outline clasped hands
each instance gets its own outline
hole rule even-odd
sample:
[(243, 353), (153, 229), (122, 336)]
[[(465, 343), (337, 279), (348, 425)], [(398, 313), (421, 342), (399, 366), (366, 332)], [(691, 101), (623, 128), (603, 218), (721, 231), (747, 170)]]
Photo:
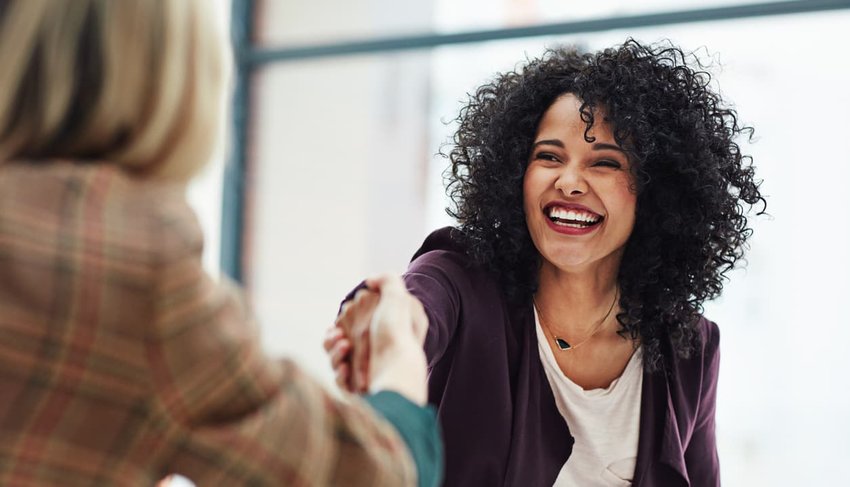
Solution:
[(427, 368), (425, 356), (422, 348), (428, 326), (428, 320), (420, 301), (409, 293), (400, 277), (391, 275), (384, 275), (365, 280), (366, 287), (357, 291), (353, 299), (344, 304), (334, 326), (329, 329), (323, 344), (330, 358), (337, 384), (343, 389), (355, 393), (373, 393), (383, 390), (395, 391), (418, 405), (424, 405), (427, 400), (426, 376)]

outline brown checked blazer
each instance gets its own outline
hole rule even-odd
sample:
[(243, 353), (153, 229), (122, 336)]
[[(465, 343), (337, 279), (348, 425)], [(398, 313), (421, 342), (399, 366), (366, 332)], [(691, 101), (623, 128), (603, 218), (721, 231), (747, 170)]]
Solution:
[(199, 485), (380, 486), (416, 485), (416, 471), (408, 450), (396, 431), (359, 399), (343, 402), (333, 398), (289, 361), (272, 361), (264, 357), (249, 315), (235, 289), (208, 278), (201, 265), (202, 235), (195, 217), (183, 198), (183, 186), (134, 178), (112, 165), (59, 163), (5, 163), (0, 166), (0, 486), (57, 485), (151, 485), (168, 473), (181, 473)]

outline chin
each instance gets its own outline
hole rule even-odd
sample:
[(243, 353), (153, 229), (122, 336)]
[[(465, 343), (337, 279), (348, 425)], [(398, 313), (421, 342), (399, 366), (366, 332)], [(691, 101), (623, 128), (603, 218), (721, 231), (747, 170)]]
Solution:
[(542, 257), (545, 265), (549, 265), (563, 271), (570, 271), (579, 270), (589, 265), (592, 261), (587, 255), (564, 254), (562, 253), (549, 256), (543, 255)]

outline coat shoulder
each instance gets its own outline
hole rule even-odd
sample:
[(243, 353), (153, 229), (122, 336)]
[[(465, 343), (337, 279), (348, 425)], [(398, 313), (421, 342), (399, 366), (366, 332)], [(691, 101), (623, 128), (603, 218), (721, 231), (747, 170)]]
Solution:
[(712, 356), (718, 352), (720, 339), (720, 331), (717, 324), (703, 316), (700, 316), (697, 326), (701, 337), (701, 354), (703, 357)]
[(406, 274), (415, 274), (426, 275), (439, 281), (447, 287), (453, 288), (460, 294), (465, 296), (469, 299), (476, 297), (485, 297), (491, 300), (501, 293), (499, 284), (494, 275), (476, 262), (468, 254), (465, 247), (461, 242), (459, 229), (451, 227), (444, 227), (433, 232), (428, 236), (418, 250), (414, 254)]

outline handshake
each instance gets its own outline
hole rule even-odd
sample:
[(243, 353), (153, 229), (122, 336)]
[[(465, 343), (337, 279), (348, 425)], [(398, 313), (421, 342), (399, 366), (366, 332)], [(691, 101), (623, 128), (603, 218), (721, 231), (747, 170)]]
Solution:
[(336, 377), (336, 382), (342, 389), (355, 393), (374, 393), (384, 390), (397, 392), (412, 402), (422, 406), (427, 402), (427, 390), (426, 383), (427, 367), (423, 345), (428, 326), (428, 319), (419, 300), (408, 292), (401, 278), (390, 274), (365, 280), (365, 288), (358, 290), (353, 299), (344, 303), (333, 327), (329, 329), (323, 344), (330, 358)]

